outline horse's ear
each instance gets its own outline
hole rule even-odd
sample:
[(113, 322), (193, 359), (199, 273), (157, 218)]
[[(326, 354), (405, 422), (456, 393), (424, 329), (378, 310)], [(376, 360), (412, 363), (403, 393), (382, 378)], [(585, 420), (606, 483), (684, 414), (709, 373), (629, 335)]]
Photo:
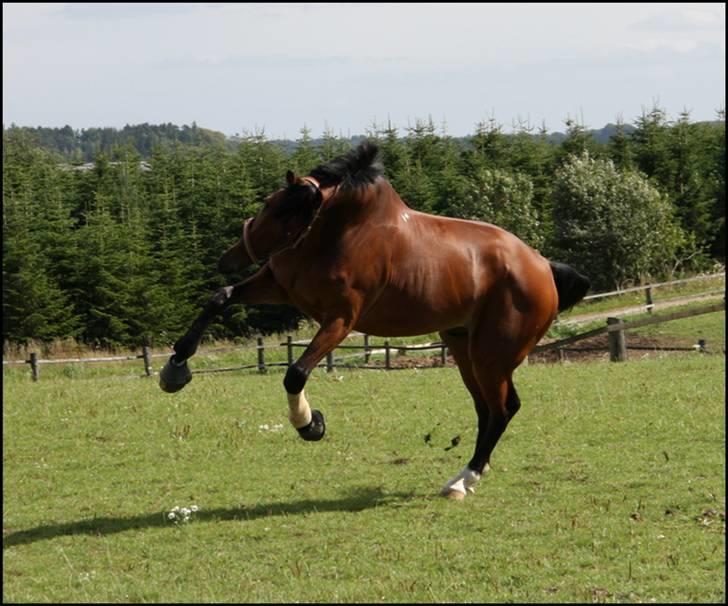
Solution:
[(286, 179), (288, 184), (291, 185), (295, 183), (296, 178), (294, 173), (290, 170), (288, 170), (286, 174)]

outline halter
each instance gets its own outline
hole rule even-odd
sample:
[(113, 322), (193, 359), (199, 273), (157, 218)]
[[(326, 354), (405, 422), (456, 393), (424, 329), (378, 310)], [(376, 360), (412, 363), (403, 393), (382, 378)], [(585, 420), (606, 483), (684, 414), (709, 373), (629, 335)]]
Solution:
[[(326, 197), (321, 193), (322, 200), (308, 225), (305, 227), (292, 244), (287, 245), (276, 251), (267, 255), (270, 257), (280, 253), (291, 248), (296, 248), (303, 240), (307, 236), (320, 213), (325, 201), (333, 197), (338, 190), (338, 184), (330, 196)], [(243, 227), (243, 242), (247, 253), (253, 263), (260, 263), (260, 258), (255, 254), (249, 234), (251, 224), (255, 217), (245, 220)], [(306, 176), (301, 179), (312, 185), (319, 192), (321, 192), (320, 183), (314, 177)]]
[(252, 222), (255, 218), (250, 218), (245, 220), (243, 228), (243, 240), (246, 251), (253, 263), (259, 263), (259, 260), (255, 254), (252, 247), (249, 236), (249, 227)]

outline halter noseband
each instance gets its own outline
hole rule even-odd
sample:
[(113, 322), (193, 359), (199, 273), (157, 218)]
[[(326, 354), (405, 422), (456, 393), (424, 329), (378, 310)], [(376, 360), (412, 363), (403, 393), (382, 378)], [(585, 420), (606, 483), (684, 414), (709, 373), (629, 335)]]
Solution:
[[(255, 217), (245, 220), (243, 227), (243, 242), (247, 253), (253, 263), (258, 264), (260, 260), (255, 253), (251, 242), (249, 233), (251, 224)], [(325, 201), (322, 193), (322, 201), (315, 213), (311, 221), (296, 239), (293, 244), (288, 245), (268, 256), (272, 256), (290, 248), (296, 248), (309, 232), (313, 224), (317, 218)], [(320, 194), (321, 190), (319, 181), (312, 177), (306, 176), (301, 179), (312, 185)]]

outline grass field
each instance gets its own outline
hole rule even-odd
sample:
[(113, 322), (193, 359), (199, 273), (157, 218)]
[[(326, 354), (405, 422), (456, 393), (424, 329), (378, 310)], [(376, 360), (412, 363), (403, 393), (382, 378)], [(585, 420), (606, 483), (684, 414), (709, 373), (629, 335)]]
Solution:
[[(723, 355), (673, 354), (622, 363), (533, 364), (518, 370), (515, 380), (524, 405), (494, 451), (493, 470), (466, 501), (456, 502), (436, 496), (443, 483), (461, 469), (473, 452), (475, 415), (455, 369), (314, 372), (306, 389), (312, 405), (325, 413), (329, 430), (323, 442), (303, 443), (287, 423), (281, 372), (199, 375), (178, 395), (161, 393), (155, 379), (46, 377), (34, 385), (25, 373), (5, 372), (3, 390), (3, 601), (8, 602), (616, 602), (723, 602), (725, 598), (725, 359)], [(173, 507), (198, 507), (187, 522), (168, 519)], [(457, 434), (463, 438), (457, 447), (445, 450)]]

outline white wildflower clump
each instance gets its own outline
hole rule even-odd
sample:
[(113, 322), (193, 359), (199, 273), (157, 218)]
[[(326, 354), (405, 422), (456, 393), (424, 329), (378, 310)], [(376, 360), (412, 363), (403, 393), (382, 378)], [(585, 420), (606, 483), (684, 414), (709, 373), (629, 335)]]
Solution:
[(176, 524), (189, 522), (193, 513), (197, 512), (199, 508), (195, 505), (191, 505), (189, 508), (176, 506), (167, 514), (167, 518), (172, 521)]
[(284, 425), (282, 424), (275, 424), (271, 426), (267, 424), (261, 424), (263, 425), (259, 425), (259, 430), (264, 431), (277, 432), (281, 431), (284, 427)]

